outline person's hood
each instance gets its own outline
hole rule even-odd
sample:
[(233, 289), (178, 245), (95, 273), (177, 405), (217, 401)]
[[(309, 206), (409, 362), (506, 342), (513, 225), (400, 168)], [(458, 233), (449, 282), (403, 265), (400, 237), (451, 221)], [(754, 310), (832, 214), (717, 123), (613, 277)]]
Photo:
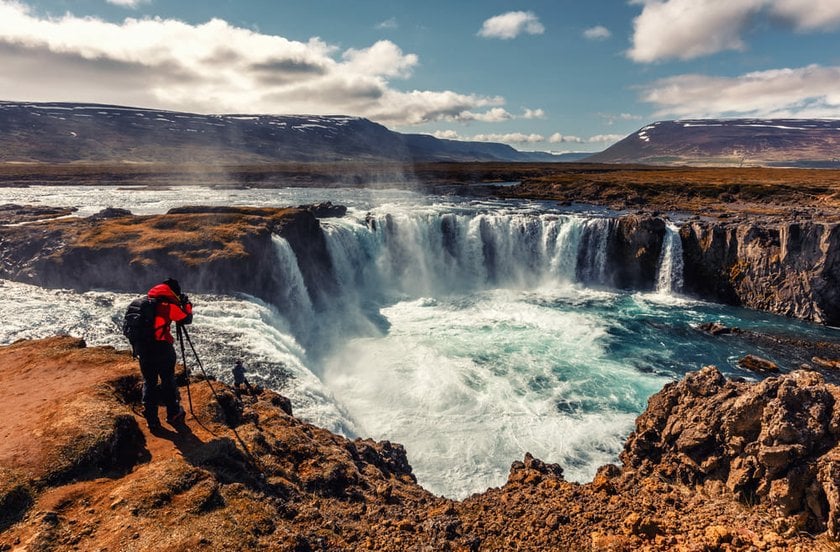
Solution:
[(171, 289), (168, 285), (162, 283), (155, 286), (149, 290), (148, 295), (149, 298), (165, 299), (171, 302), (175, 303), (179, 303), (180, 299)]

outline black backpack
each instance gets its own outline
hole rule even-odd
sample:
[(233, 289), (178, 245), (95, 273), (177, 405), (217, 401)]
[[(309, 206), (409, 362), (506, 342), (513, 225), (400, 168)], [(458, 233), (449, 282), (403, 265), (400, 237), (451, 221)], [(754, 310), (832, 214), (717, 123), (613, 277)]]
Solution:
[(147, 297), (140, 297), (131, 302), (126, 311), (123, 323), (123, 333), (128, 339), (132, 347), (132, 355), (135, 357), (142, 353), (145, 348), (154, 340), (154, 323), (157, 301), (158, 300)]

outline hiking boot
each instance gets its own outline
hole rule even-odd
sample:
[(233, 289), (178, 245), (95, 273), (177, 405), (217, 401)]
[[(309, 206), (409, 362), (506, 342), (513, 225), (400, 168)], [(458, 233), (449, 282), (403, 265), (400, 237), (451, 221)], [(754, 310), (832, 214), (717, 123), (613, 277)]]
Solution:
[(150, 430), (154, 430), (159, 429), (162, 427), (160, 422), (158, 418), (157, 417), (151, 418), (153, 417), (145, 417), (148, 427)]
[(157, 429), (161, 427), (156, 408), (154, 409), (148, 408), (144, 408), (142, 413), (143, 417), (146, 421), (149, 429)]
[(179, 410), (176, 414), (167, 416), (166, 420), (169, 425), (174, 426), (182, 425), (184, 423), (186, 414), (183, 408), (179, 408)]

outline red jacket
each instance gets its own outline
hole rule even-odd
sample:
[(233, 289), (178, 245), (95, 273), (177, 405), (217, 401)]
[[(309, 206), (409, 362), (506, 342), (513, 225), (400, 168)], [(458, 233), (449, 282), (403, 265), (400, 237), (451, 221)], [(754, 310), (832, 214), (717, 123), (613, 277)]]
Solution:
[(192, 306), (188, 301), (185, 305), (181, 305), (180, 300), (168, 286), (164, 284), (158, 284), (149, 290), (148, 295), (149, 298), (157, 299), (156, 312), (154, 323), (154, 339), (157, 341), (166, 341), (173, 345), (174, 339), (171, 333), (170, 326), (171, 322), (180, 322), (190, 318), (186, 323), (191, 322)]

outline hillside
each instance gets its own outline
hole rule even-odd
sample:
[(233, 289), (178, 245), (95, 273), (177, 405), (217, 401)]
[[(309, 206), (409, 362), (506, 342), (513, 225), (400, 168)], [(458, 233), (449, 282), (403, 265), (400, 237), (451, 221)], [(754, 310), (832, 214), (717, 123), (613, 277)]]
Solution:
[(0, 162), (43, 163), (90, 162), (105, 163), (202, 163), (215, 166), (225, 164), (283, 162), (322, 163), (351, 161), (357, 163), (370, 162), (409, 163), (427, 161), (557, 161), (551, 154), (520, 152), (504, 144), (441, 140), (427, 135), (403, 135), (366, 119), (343, 116), (208, 115), (114, 106), (60, 103), (24, 103), (0, 102)]
[(759, 119), (691, 120), (661, 121), (644, 127), (603, 151), (587, 158), (587, 162), (603, 163), (677, 164), (713, 166), (768, 166), (830, 168), (840, 168), (840, 120)]
[(840, 390), (814, 373), (798, 372), (757, 383), (729, 382), (710, 366), (652, 397), (621, 457), (623, 466), (604, 465), (590, 484), (567, 483), (560, 466), (543, 462), (528, 455), (512, 464), (507, 483), (459, 502), (432, 495), (417, 484), (402, 446), (385, 441), (346, 439), (297, 419), (287, 399), (267, 389), (238, 399), (227, 385), (214, 381), (217, 401), (205, 381), (191, 377), (192, 416), (178, 433), (168, 426), (150, 432), (139, 413), (139, 371), (128, 353), (108, 348), (88, 348), (81, 339), (58, 337), (40, 341), (23, 341), (0, 348), (0, 380), (9, 397), (0, 404), (4, 422), (0, 434), (0, 550), (283, 550), (477, 551), (504, 550), (699, 550), (828, 551), (836, 548), (840, 522), (840, 498), (837, 487)]

